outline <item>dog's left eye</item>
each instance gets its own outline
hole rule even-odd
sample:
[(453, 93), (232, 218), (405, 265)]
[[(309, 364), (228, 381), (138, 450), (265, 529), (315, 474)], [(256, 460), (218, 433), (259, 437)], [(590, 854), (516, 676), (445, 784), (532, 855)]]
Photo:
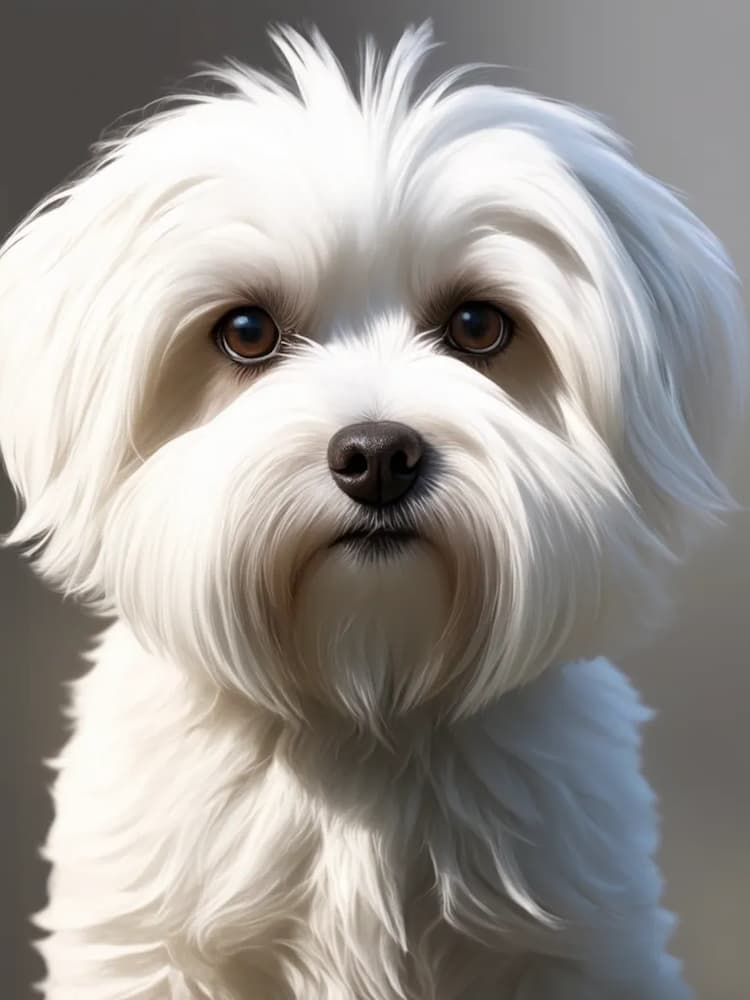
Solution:
[(233, 309), (222, 317), (214, 327), (214, 337), (219, 348), (232, 360), (243, 365), (251, 365), (267, 359), (277, 351), (280, 341), (280, 332), (273, 320), (265, 310), (254, 306), (246, 306)]
[(475, 355), (490, 355), (498, 353), (506, 347), (512, 338), (514, 329), (512, 320), (497, 307), (489, 303), (478, 301), (469, 301), (461, 304), (453, 313), (445, 329), (445, 337), (450, 346), (464, 353)]

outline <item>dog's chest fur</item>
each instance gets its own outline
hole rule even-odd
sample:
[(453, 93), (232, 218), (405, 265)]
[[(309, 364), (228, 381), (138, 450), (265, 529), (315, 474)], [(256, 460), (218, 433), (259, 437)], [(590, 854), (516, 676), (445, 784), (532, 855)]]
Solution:
[[(145, 656), (123, 630), (116, 626), (105, 640), (97, 664), (76, 690), (77, 731), (61, 756), (56, 792), (57, 816), (47, 847), (55, 868), (44, 924), (56, 933), (42, 948), (90, 955), (95, 942), (116, 959), (120, 940), (129, 957), (122, 974), (145, 977), (131, 995), (144, 998), (169, 996), (237, 1000), (397, 1000), (460, 1000), (511, 997), (529, 958), (601, 949), (607, 918), (595, 897), (600, 878), (622, 878), (621, 901), (653, 906), (659, 887), (650, 867), (635, 886), (625, 880), (635, 851), (644, 851), (640, 815), (651, 799), (640, 779), (629, 774), (610, 801), (602, 800), (597, 770), (605, 766), (618, 782), (617, 762), (635, 753), (633, 729), (639, 710), (632, 696), (623, 704), (619, 676), (606, 664), (583, 664), (580, 691), (575, 670), (565, 670), (471, 723), (420, 742), (409, 756), (378, 748), (365, 755), (360, 741), (333, 741), (314, 730), (293, 741), (254, 719), (243, 705), (200, 700), (172, 668)], [(619, 699), (621, 719), (607, 718), (605, 734), (596, 714)], [(592, 667), (602, 672), (597, 696), (590, 694)], [(556, 725), (550, 707), (556, 701), (565, 725)], [(549, 919), (547, 911), (565, 919), (564, 927)], [(577, 843), (587, 859), (578, 867)]]

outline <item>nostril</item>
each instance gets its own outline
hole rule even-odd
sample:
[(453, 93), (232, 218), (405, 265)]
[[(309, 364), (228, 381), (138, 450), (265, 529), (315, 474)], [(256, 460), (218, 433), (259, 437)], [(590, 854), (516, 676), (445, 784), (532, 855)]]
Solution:
[(343, 475), (350, 476), (358, 476), (367, 472), (368, 468), (368, 462), (366, 456), (361, 452), (356, 452), (350, 456), (343, 469), (339, 470)]
[(391, 472), (394, 476), (401, 477), (412, 477), (418, 461), (411, 463), (405, 451), (399, 450), (391, 457), (390, 466)]

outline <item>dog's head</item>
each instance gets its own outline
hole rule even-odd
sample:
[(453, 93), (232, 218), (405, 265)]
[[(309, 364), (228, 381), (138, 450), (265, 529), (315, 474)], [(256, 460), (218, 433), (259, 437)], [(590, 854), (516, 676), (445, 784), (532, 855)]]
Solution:
[(8, 241), (0, 258), (0, 445), (25, 510), (9, 541), (30, 544), (46, 577), (121, 614), (145, 644), (279, 712), (299, 713), (307, 698), (322, 700), (366, 721), (430, 701), (466, 713), (557, 660), (601, 652), (623, 630), (638, 630), (656, 606), (666, 566), (729, 501), (716, 476), (729, 429), (736, 420), (746, 377), (744, 331), (732, 271), (716, 240), (674, 196), (631, 164), (620, 142), (598, 122), (568, 107), (495, 86), (457, 86), (458, 73), (442, 79), (415, 101), (409, 91), (430, 39), (422, 28), (406, 34), (385, 66), (367, 49), (358, 99), (323, 41), (284, 31), (276, 37), (295, 87), (234, 66), (217, 75), (222, 91), (173, 104), (103, 150), (94, 170), (43, 204)]

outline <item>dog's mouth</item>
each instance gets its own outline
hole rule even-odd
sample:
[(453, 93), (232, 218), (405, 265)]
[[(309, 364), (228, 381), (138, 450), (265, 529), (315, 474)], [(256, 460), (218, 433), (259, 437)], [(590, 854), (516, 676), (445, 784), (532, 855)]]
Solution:
[(355, 555), (373, 558), (385, 558), (397, 555), (420, 538), (413, 529), (378, 526), (370, 528), (359, 528), (348, 531), (336, 538), (331, 544), (331, 548), (342, 546)]

